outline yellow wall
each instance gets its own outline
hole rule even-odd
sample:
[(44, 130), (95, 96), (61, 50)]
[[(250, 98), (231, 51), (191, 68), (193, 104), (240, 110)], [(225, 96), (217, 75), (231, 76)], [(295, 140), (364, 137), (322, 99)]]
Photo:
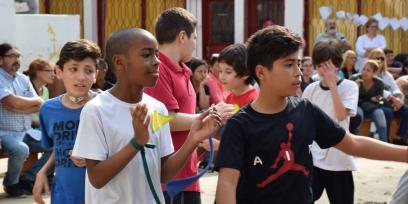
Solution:
[(146, 30), (150, 31), (151, 33), (155, 35), (155, 33), (154, 26), (157, 18), (160, 14), (160, 13), (169, 8), (175, 7), (179, 7), (186, 8), (185, 1), (186, 0), (147, 0), (146, 3)]
[[(305, 39), (309, 46), (308, 51), (310, 55), (313, 47), (315, 37), (324, 30), (324, 22), (321, 18), (319, 10), (320, 6), (332, 6), (334, 11), (330, 17), (335, 17), (335, 12), (342, 10), (346, 12), (357, 13), (357, 0), (309, 0), (309, 34), (308, 39)], [(408, 0), (361, 0), (361, 13), (369, 17), (379, 12), (385, 17), (394, 17), (399, 18), (408, 16), (408, 12), (407, 8), (408, 4)], [(388, 48), (392, 49), (395, 53), (408, 52), (408, 32), (406, 32), (401, 29), (394, 30), (390, 27), (388, 27), (384, 30), (378, 32), (386, 38)], [(344, 34), (352, 45), (353, 49), (355, 49), (355, 43), (357, 39), (357, 29), (359, 29), (361, 34), (365, 34), (365, 27), (357, 27), (351, 20), (337, 20), (337, 27), (338, 31)]]
[(137, 27), (141, 27), (142, 15), (141, 4), (141, 0), (106, 0), (105, 36), (105, 42), (111, 34), (113, 32), (123, 28)]

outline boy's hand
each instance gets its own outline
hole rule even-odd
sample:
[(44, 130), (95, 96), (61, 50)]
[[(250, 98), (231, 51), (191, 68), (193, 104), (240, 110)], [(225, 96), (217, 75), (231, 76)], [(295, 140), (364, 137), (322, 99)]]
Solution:
[(45, 202), (42, 198), (42, 195), (41, 197), (43, 190), (48, 195), (50, 195), (49, 183), (46, 174), (45, 174), (40, 171), (40, 172), (37, 173), (34, 185), (32, 192), (34, 201), (38, 204), (45, 204)]
[(334, 65), (331, 60), (329, 60), (327, 61), (322, 63), (323, 79), (322, 79), (329, 88), (333, 88), (337, 86), (337, 81), (338, 77), (337, 73), (337, 69)]
[(132, 117), (132, 123), (134, 131), (135, 136), (134, 134), (135, 139), (138, 144), (143, 146), (148, 142), (150, 137), (149, 133), (148, 128), (150, 121), (150, 116), (147, 116), (148, 110), (146, 104), (137, 104), (134, 108), (130, 108), (130, 112)]
[(191, 134), (195, 138), (197, 142), (201, 142), (203, 140), (208, 138), (214, 133), (221, 127), (221, 118), (219, 114), (216, 110), (214, 106), (212, 106), (195, 119), (191, 127), (190, 132), (190, 136)]
[(81, 167), (85, 167), (86, 165), (85, 159), (79, 157), (73, 156), (72, 155), (72, 150), (69, 151), (70, 158), (76, 166)]
[(227, 104), (221, 101), (213, 107), (217, 110), (217, 111), (221, 117), (222, 120), (222, 124), (225, 124), (229, 118), (233, 115), (234, 105), (232, 104)]

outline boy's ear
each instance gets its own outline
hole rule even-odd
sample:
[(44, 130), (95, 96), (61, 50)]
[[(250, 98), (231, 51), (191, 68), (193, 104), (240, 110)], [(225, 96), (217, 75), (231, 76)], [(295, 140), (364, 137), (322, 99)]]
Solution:
[(267, 73), (267, 69), (263, 66), (261, 65), (257, 65), (255, 68), (255, 74), (259, 80), (260, 81), (264, 79), (265, 79)]
[(116, 54), (118, 55), (113, 55), (112, 60), (112, 62), (114, 66), (117, 71), (124, 70), (125, 68), (125, 63), (124, 56), (120, 55)]
[(60, 80), (62, 80), (62, 76), (63, 72), (62, 68), (58, 65), (55, 65), (55, 67), (56, 77)]
[(181, 31), (180, 31), (177, 37), (178, 42), (182, 43), (183, 44), (186, 40), (187, 37), (188, 39), (187, 33), (183, 30)]

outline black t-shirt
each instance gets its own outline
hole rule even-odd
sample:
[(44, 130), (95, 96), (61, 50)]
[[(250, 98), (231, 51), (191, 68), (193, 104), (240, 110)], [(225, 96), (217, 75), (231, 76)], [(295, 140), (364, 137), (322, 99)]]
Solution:
[(311, 179), (312, 157), (309, 149), (314, 139), (321, 148), (328, 148), (336, 145), (342, 140), (345, 134), (345, 130), (332, 120), (319, 108), (307, 100), (296, 97), (289, 97), (287, 106), (282, 112), (274, 114), (264, 114), (257, 112), (249, 105), (243, 108), (229, 120), (226, 125), (216, 163), (218, 168), (232, 168), (241, 171), (236, 193), (238, 203), (255, 203), (260, 204), (264, 203), (307, 204), (312, 203)]

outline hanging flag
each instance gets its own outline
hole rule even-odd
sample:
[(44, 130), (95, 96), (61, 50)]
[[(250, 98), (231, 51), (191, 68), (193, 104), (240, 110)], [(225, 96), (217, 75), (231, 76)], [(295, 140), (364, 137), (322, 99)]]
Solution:
[(153, 111), (152, 117), (151, 120), (151, 125), (152, 131), (153, 133), (157, 131), (161, 128), (166, 124), (173, 120), (175, 117), (174, 115), (168, 116), (169, 115), (164, 115), (160, 113), (157, 111)]

